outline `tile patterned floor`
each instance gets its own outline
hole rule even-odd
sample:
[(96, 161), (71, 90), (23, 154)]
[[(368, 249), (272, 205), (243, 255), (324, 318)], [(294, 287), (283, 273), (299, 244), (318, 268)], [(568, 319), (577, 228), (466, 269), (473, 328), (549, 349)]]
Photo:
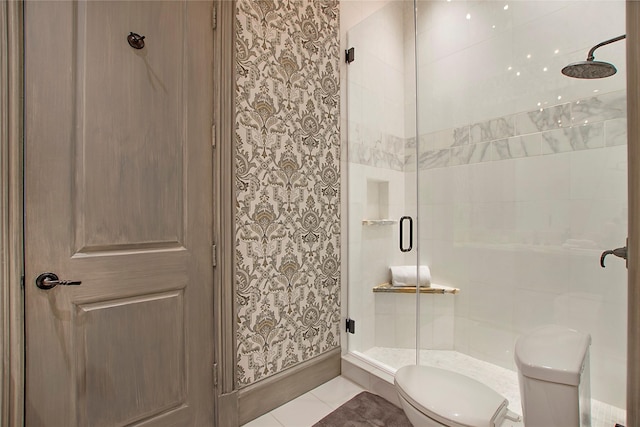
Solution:
[(365, 389), (343, 377), (337, 377), (303, 395), (244, 425), (244, 427), (310, 427), (356, 395)]

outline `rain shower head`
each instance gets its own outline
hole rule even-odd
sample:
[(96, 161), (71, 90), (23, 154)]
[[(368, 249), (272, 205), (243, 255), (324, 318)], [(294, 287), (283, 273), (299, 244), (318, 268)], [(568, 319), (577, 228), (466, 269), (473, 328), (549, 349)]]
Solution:
[(615, 38), (602, 42), (595, 46), (590, 50), (586, 61), (582, 61), (570, 64), (562, 69), (562, 74), (563, 74), (569, 77), (585, 79), (595, 79), (608, 77), (614, 75), (617, 71), (616, 67), (608, 62), (594, 61), (594, 51), (598, 48), (603, 46), (626, 38), (626, 35), (622, 35)]
[(595, 79), (608, 77), (614, 75), (617, 71), (614, 65), (606, 62), (590, 60), (573, 63), (568, 65), (562, 69), (562, 74), (563, 74), (569, 77), (585, 79)]

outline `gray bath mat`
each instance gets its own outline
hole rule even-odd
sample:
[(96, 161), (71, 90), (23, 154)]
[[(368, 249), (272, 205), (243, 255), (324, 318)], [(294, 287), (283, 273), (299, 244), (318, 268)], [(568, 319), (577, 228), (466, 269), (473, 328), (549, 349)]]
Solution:
[(362, 392), (347, 402), (318, 422), (312, 427), (413, 427), (402, 410), (386, 400), (374, 394), (367, 392)]

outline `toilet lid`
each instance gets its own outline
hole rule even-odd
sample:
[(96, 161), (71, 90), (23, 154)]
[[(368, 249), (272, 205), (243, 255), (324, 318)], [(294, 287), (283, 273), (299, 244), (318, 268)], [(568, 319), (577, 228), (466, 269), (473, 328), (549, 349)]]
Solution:
[(453, 427), (492, 427), (501, 421), (499, 417), (504, 415), (509, 402), (504, 397), (485, 385), (467, 376), (443, 369), (425, 366), (405, 366), (397, 371), (395, 378), (396, 387), (400, 395), (418, 410), (433, 419), (445, 425)]
[(520, 372), (526, 377), (563, 384), (575, 386), (580, 385), (581, 375), (585, 366), (585, 360), (591, 341), (591, 336), (586, 333), (555, 325), (549, 325), (540, 327), (521, 337), (517, 340), (515, 348), (515, 362)]

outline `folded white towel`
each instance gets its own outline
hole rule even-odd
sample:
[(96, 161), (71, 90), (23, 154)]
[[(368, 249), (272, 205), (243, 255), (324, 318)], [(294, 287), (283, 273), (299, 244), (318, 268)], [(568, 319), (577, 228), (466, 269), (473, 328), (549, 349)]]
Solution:
[(418, 282), (418, 275), (419, 277), (419, 285), (422, 287), (430, 287), (431, 277), (429, 266), (423, 265), (419, 266), (419, 276), (418, 273), (418, 267), (414, 265), (410, 266), (391, 266), (390, 268), (392, 283), (393, 286), (416, 286)]

